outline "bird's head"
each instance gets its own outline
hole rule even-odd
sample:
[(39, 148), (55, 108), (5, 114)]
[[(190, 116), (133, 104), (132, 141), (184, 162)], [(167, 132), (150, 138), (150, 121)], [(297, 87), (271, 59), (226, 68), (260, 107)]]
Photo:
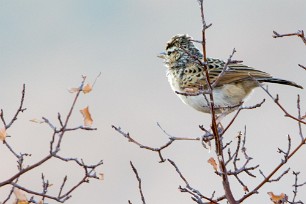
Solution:
[(170, 68), (173, 68), (184, 65), (192, 60), (194, 60), (195, 57), (201, 59), (202, 55), (199, 51), (194, 45), (192, 41), (192, 38), (190, 37), (186, 34), (180, 34), (173, 36), (167, 43), (165, 52), (159, 53), (161, 54), (157, 57), (164, 59), (164, 63)]

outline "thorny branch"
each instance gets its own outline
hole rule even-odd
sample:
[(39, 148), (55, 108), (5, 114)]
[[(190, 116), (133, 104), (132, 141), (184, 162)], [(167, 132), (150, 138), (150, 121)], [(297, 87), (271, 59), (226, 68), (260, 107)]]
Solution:
[[(46, 118), (43, 116), (43, 120), (53, 131), (52, 137), (51, 137), (49, 154), (33, 164), (24, 167), (23, 162), (25, 156), (31, 156), (30, 154), (24, 153), (18, 153), (8, 144), (7, 140), (2, 141), (10, 151), (18, 160), (18, 172), (0, 183), (0, 188), (7, 185), (11, 185), (12, 188), (8, 196), (2, 203), (4, 204), (9, 201), (15, 188), (20, 189), (27, 193), (41, 197), (43, 202), (46, 198), (54, 200), (63, 203), (71, 197), (72, 192), (76, 189), (81, 185), (88, 182), (90, 178), (100, 179), (96, 174), (96, 168), (104, 163), (101, 161), (96, 164), (92, 165), (88, 165), (76, 158), (65, 158), (58, 155), (60, 151), (60, 146), (65, 133), (65, 132), (72, 131), (80, 129), (87, 130), (96, 130), (96, 128), (85, 127), (81, 126), (73, 128), (69, 128), (68, 125), (69, 120), (81, 91), (85, 81), (86, 77), (83, 77), (79, 91), (76, 94), (67, 116), (64, 123), (61, 120), (60, 114), (58, 114), (58, 118), (61, 126), (59, 129)], [(80, 167), (84, 170), (84, 176), (78, 182), (63, 193), (63, 190), (67, 181), (67, 175), (64, 179), (57, 196), (53, 196), (48, 193), (48, 189), (50, 185), (49, 180), (45, 179), (45, 177), (42, 173), (42, 181), (43, 183), (41, 192), (34, 191), (30, 189), (19, 184), (18, 183), (19, 178), (25, 174), (38, 167), (42, 165), (46, 162), (53, 158), (59, 159), (66, 162), (74, 162)], [(10, 122), (7, 124), (4, 117), (3, 110), (1, 110), (1, 115), (0, 117), (6, 129), (10, 128), (17, 119), (17, 116), (26, 109), (23, 106), (25, 95), (25, 85), (23, 85), (22, 97), (21, 98), (20, 105), (17, 111)], [(36, 203), (33, 196), (29, 201)], [(55, 151), (53, 147), (56, 142), (56, 146)]]

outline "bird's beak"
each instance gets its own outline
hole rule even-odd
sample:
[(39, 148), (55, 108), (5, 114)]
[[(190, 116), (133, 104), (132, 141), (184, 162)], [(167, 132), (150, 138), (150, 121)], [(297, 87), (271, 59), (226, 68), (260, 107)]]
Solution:
[(166, 52), (165, 54), (165, 52), (161, 52), (157, 57), (164, 59), (165, 59)]

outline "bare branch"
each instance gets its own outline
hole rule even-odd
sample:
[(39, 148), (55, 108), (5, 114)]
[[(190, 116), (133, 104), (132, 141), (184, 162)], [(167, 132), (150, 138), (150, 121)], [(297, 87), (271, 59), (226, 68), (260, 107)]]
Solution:
[(131, 137), (129, 133), (126, 133), (122, 131), (120, 127), (115, 127), (117, 126), (112, 125), (112, 129), (113, 128), (122, 135), (126, 138), (127, 138), (129, 142), (131, 142), (135, 144), (141, 148), (142, 148), (156, 152), (158, 152), (159, 156), (161, 160), (160, 162), (162, 162), (166, 161), (163, 157), (161, 153), (161, 151), (171, 145), (175, 140), (174, 140), (170, 138), (169, 137), (169, 141), (165, 144), (158, 148), (155, 148), (147, 146), (141, 144)]
[(304, 33), (304, 31), (303, 30), (299, 30), (295, 33), (284, 34), (280, 34), (275, 31), (273, 31), (273, 34), (275, 34), (271, 37), (276, 38), (283, 37), (292, 36), (296, 36), (301, 38), (305, 45), (306, 45), (306, 39)]
[(23, 106), (25, 95), (25, 84), (23, 84), (22, 94), (20, 104), (15, 114), (11, 120), (7, 125), (4, 118), (4, 111), (1, 109), (0, 117), (5, 127), (5, 129), (9, 129), (14, 122), (16, 121), (19, 114), (20, 113), (26, 110), (26, 108), (23, 108)]
[(296, 204), (298, 203), (303, 204), (303, 202), (299, 201), (296, 202), (295, 200), (297, 196), (298, 190), (298, 188), (303, 186), (306, 185), (306, 182), (299, 184), (298, 183), (298, 176), (300, 172), (294, 172), (293, 170), (293, 173), (295, 177), (295, 181), (293, 187), (294, 187), (293, 194), (293, 198), (291, 202), (288, 203), (292, 204)]
[(297, 65), (300, 66), (302, 69), (306, 70), (306, 66), (299, 64)]
[(197, 203), (202, 203), (201, 199), (205, 199), (211, 202), (212, 203), (217, 203), (216, 201), (203, 195), (197, 190), (191, 187), (188, 182), (186, 178), (183, 175), (177, 166), (172, 160), (168, 159), (169, 163), (173, 166), (179, 175), (181, 179), (185, 182), (186, 188), (179, 187), (179, 188), (181, 191), (182, 192), (187, 192), (194, 196), (192, 197), (198, 201), (200, 201)]
[(138, 181), (138, 186), (140, 193), (143, 204), (147, 203), (145, 201), (145, 200), (142, 189), (141, 180), (141, 179), (138, 174), (137, 170), (134, 166), (132, 162), (130, 160), (130, 164), (132, 168), (132, 169), (135, 174)]

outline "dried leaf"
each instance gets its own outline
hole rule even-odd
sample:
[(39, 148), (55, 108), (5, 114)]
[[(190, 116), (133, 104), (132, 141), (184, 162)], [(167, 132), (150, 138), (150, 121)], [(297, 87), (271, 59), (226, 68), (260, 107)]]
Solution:
[(82, 90), (84, 94), (86, 94), (90, 92), (91, 90), (92, 92), (92, 88), (91, 83), (90, 85), (89, 83), (85, 85)]
[(282, 193), (280, 195), (276, 195), (272, 192), (268, 192), (268, 194), (270, 197), (270, 199), (273, 203), (278, 204), (282, 204), (286, 202), (287, 202), (288, 197), (287, 196), (286, 194)]
[(100, 179), (98, 180), (104, 180), (104, 173), (99, 173), (97, 177)]
[(208, 161), (208, 163), (212, 165), (215, 171), (217, 171), (217, 164), (213, 157), (211, 157)]
[(45, 122), (45, 121), (37, 119), (33, 118), (35, 119), (31, 119), (30, 122), (38, 123), (41, 124)]
[(26, 197), (25, 192), (17, 188), (14, 189), (14, 194), (17, 200), (16, 203), (19, 204), (28, 204), (28, 201)]
[(5, 128), (1, 128), (3, 129), (0, 129), (0, 140), (3, 141), (4, 141), (7, 135), (6, 133), (6, 129)]
[(81, 89), (79, 88), (71, 88), (67, 90), (71, 93), (75, 93), (79, 91)]
[(84, 118), (84, 126), (91, 126), (93, 122), (93, 118), (92, 120), (91, 115), (89, 111), (89, 107), (87, 105), (87, 107), (81, 110), (80, 111)]
[(27, 201), (23, 201), (17, 200), (16, 204), (29, 204), (29, 202)]

